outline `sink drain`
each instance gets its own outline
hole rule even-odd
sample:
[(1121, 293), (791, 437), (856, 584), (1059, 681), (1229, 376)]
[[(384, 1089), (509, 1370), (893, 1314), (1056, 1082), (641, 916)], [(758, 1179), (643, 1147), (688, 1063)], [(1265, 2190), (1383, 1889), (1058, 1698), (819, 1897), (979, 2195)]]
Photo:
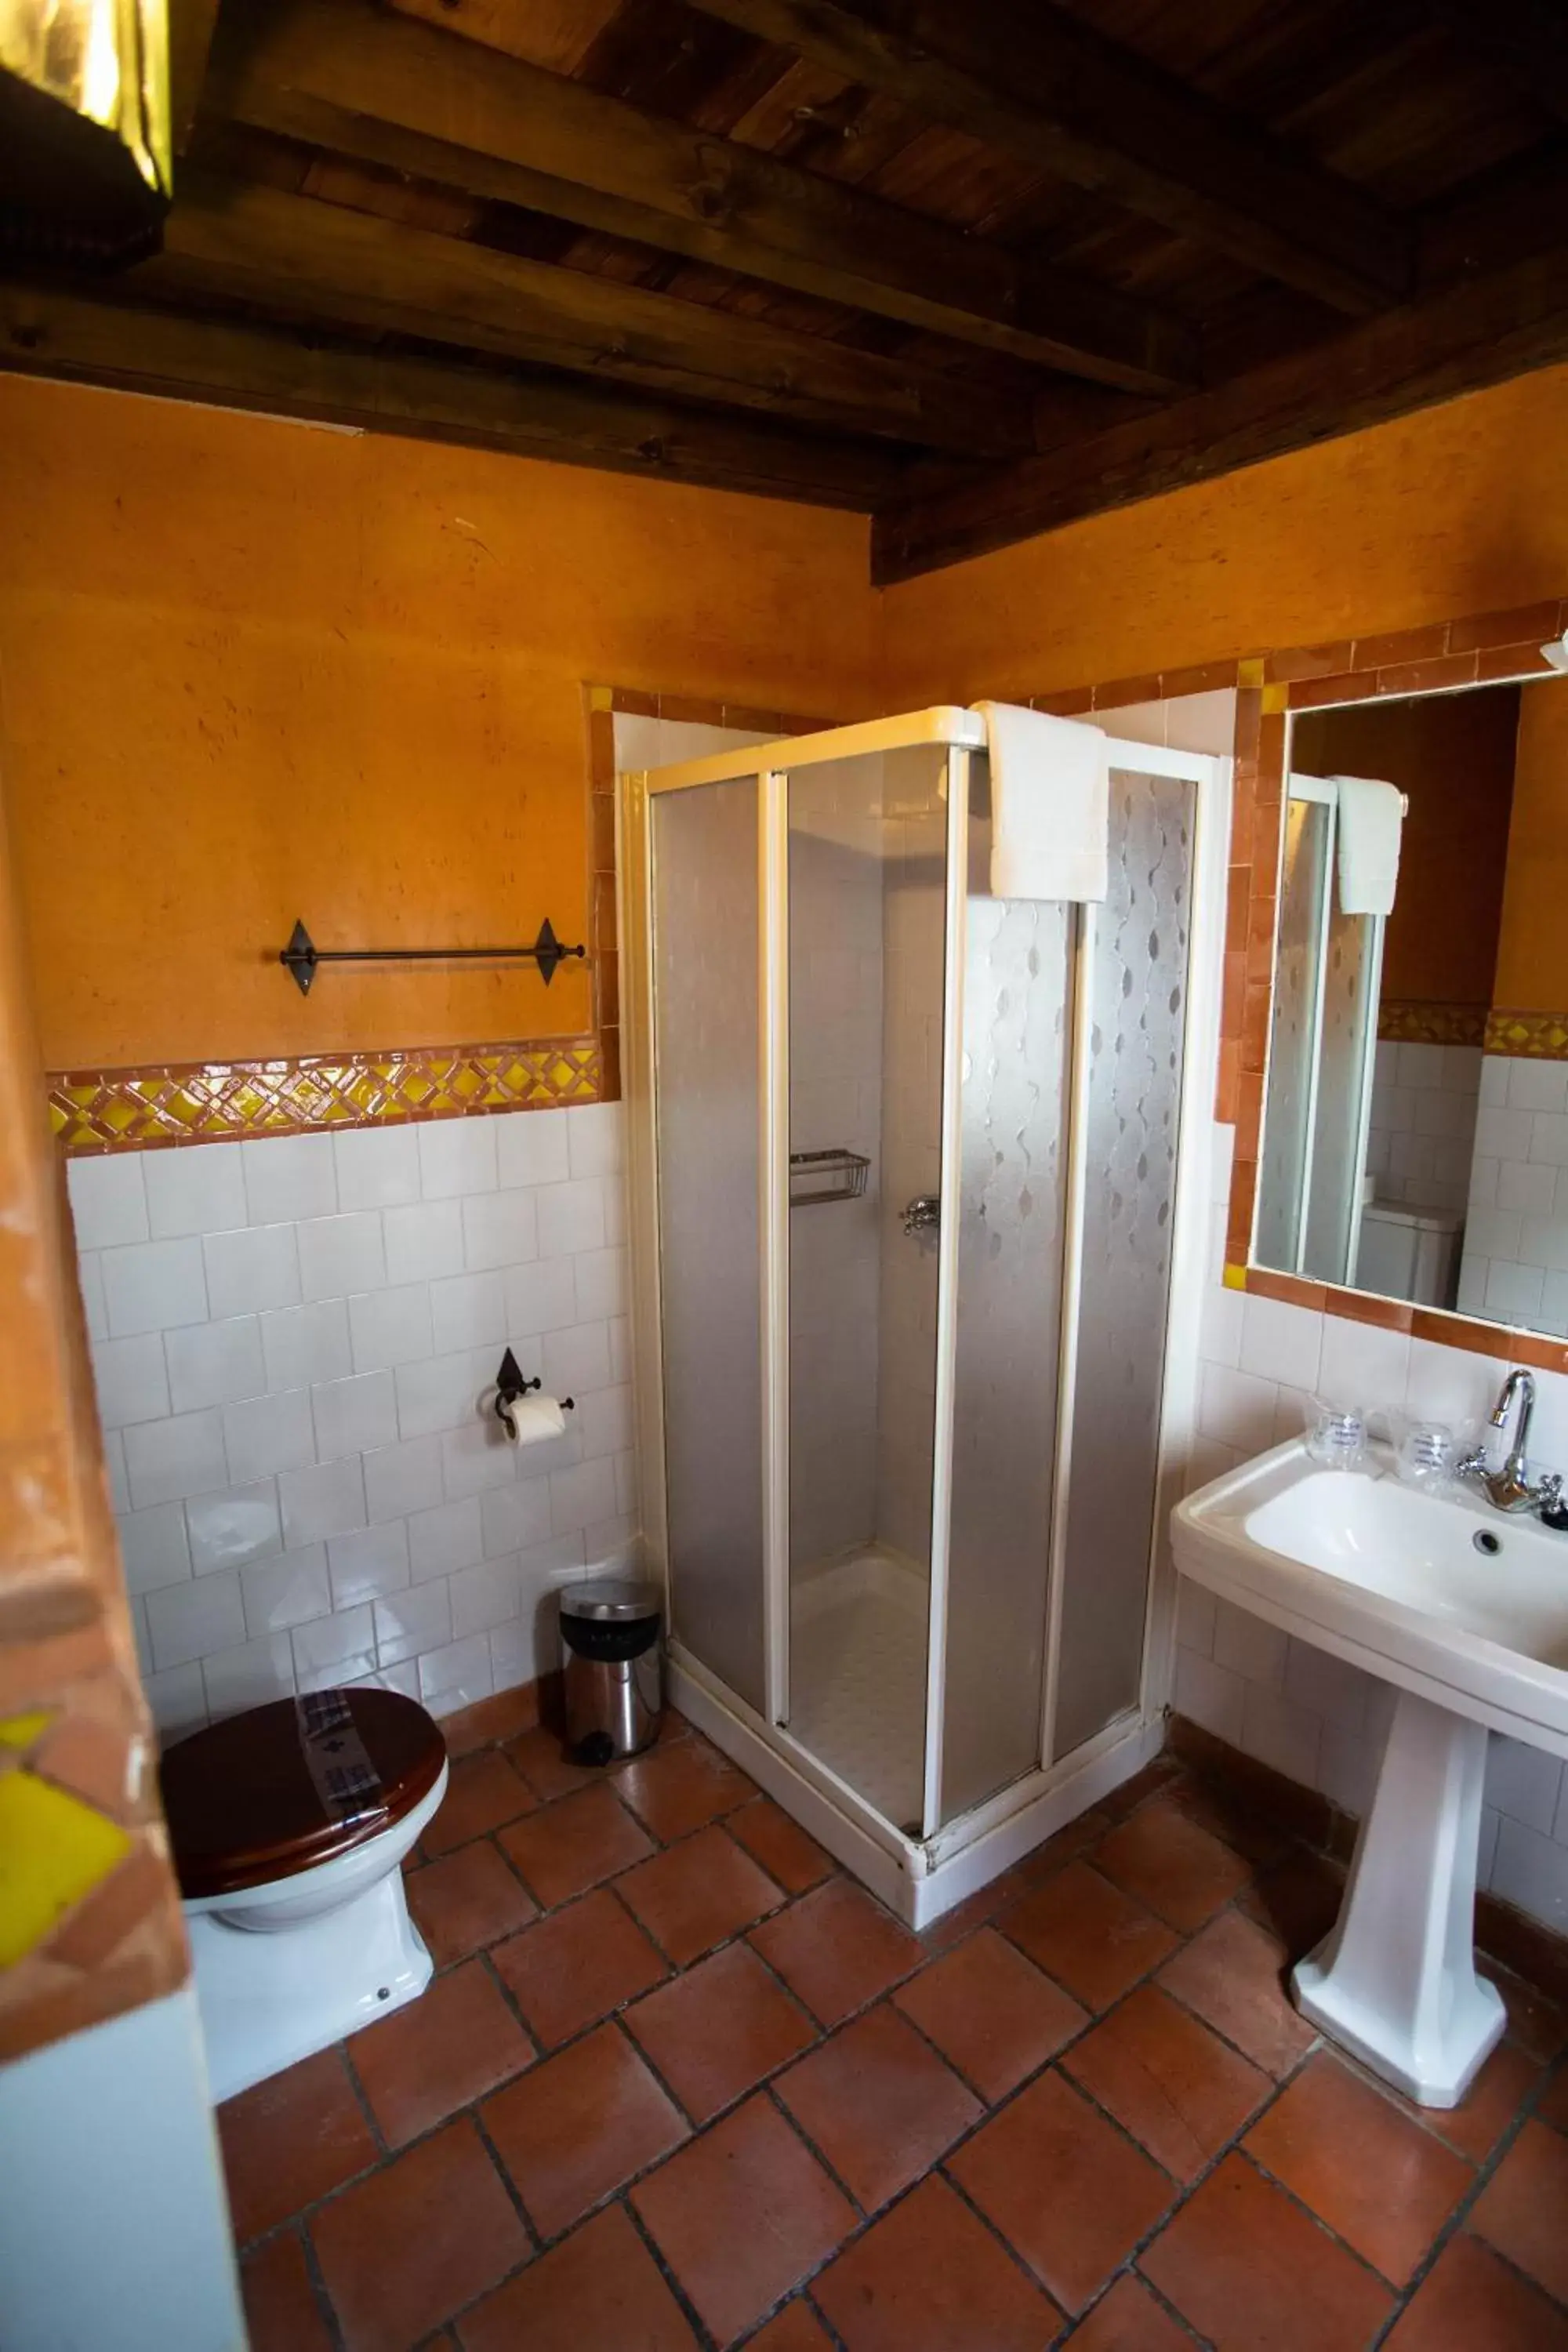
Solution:
[(1472, 1538), (1474, 1548), (1479, 1552), (1488, 1556), (1495, 1556), (1501, 1551), (1501, 1540), (1495, 1533), (1483, 1529), (1476, 1532)]

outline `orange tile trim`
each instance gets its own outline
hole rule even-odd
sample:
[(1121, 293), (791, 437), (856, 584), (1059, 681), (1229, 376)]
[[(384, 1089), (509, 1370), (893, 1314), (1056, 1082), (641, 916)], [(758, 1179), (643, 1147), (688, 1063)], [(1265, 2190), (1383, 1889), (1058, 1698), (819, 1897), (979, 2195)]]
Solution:
[(1484, 1042), (1486, 1051), (1492, 1055), (1568, 1061), (1568, 1011), (1526, 1011), (1492, 1007), (1486, 1018)]
[(50, 1073), (47, 1081), (51, 1125), (68, 1155), (325, 1130), (585, 1103), (606, 1098), (600, 1040), (582, 1036), (552, 1040), (392, 1049), (385, 1052), (262, 1062), (174, 1065), (100, 1072)]
[[(1489, 1025), (1488, 1006), (1384, 999), (1380, 1005), (1377, 1034), (1380, 1042), (1407, 1042), (1444, 1045), (1481, 1046), (1485, 1041)], [(1525, 1016), (1549, 1019), (1555, 1016)]]
[[(1250, 1266), (1267, 1046), (1272, 1007), (1274, 924), (1283, 817), (1287, 720), (1292, 711), (1381, 697), (1405, 696), (1553, 673), (1539, 649), (1568, 625), (1568, 597), (1406, 630), (1244, 655), (1234, 659), (1036, 695), (1030, 707), (1064, 716), (1079, 716), (1128, 703), (1231, 687), (1237, 688), (1229, 877), (1215, 1118), (1237, 1129), (1226, 1244), (1226, 1282), (1370, 1323), (1383, 1303), (1354, 1292), (1302, 1282), (1296, 1293), (1273, 1287), (1296, 1280)], [(1544, 1368), (1568, 1369), (1568, 1345), (1420, 1309), (1424, 1337)], [(1441, 1042), (1486, 1043), (1489, 1050), (1568, 1060), (1568, 1015), (1493, 1014), (1476, 1034)], [(1519, 1022), (1521, 1045), (1492, 1044), (1492, 1021)]]

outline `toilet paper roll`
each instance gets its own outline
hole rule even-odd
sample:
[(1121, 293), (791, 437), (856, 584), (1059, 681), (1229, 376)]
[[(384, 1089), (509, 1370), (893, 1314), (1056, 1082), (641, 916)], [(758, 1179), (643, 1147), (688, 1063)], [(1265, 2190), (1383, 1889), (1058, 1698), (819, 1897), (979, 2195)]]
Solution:
[(531, 1394), (524, 1398), (501, 1402), (498, 1410), (509, 1441), (515, 1444), (533, 1444), (563, 1433), (566, 1426), (563, 1406), (555, 1397), (541, 1394)]

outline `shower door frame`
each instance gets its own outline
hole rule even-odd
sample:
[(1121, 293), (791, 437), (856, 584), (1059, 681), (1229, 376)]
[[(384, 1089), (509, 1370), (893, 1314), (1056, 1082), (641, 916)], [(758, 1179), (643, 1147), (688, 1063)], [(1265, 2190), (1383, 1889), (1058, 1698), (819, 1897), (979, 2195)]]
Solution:
[[(1195, 1422), (1197, 1333), (1209, 1247), (1210, 1125), (1217, 1054), (1231, 770), (1229, 759), (1110, 738), (1111, 769), (1189, 782), (1195, 787), (1184, 1063), (1144, 1643), (1138, 1703), (1067, 1756), (1052, 1763), (1083, 1218), (1093, 907), (1076, 908), (1070, 930), (1068, 1015), (1071, 1032), (1054, 1479), (1047, 1547), (1040, 1752), (1035, 1767), (952, 1822), (940, 1826), (956, 1335), (970, 756), (987, 743), (978, 712), (942, 706), (618, 776), (616, 801), (637, 1433), (646, 1566), (665, 1586), (674, 1692), (688, 1713), (835, 1854), (916, 1926), (932, 1919), (1137, 1770), (1160, 1746), (1171, 1668), (1173, 1591), (1164, 1529)], [(789, 1732), (789, 1096), (788, 773), (808, 765), (924, 747), (946, 752), (947, 864), (945, 883), (941, 1206), (922, 1832), (918, 1839), (897, 1829)], [(757, 783), (760, 1248), (763, 1507), (763, 1714), (683, 1646), (666, 1510), (654, 969), (652, 801), (667, 793), (750, 779)]]

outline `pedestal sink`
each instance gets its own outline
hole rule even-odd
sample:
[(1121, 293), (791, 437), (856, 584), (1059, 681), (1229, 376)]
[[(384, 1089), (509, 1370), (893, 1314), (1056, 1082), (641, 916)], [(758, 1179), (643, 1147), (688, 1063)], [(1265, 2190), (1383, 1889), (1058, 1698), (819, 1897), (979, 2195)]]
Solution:
[(1439, 2108), (1457, 2105), (1504, 2028), (1500, 1997), (1473, 1969), (1473, 1916), (1487, 1731), (1493, 1727), (1568, 1759), (1568, 1537), (1465, 1496), (1438, 1497), (1401, 1485), (1387, 1466), (1372, 1475), (1323, 1469), (1298, 1441), (1261, 1455), (1189, 1496), (1172, 1514), (1173, 1551), (1181, 1572), (1217, 1595), (1391, 1683), (1399, 1692), (1373, 1803), (1362, 1828), (1342, 1913), (1328, 1938), (1294, 1971), (1293, 1992), (1302, 2014), (1416, 2102)]

